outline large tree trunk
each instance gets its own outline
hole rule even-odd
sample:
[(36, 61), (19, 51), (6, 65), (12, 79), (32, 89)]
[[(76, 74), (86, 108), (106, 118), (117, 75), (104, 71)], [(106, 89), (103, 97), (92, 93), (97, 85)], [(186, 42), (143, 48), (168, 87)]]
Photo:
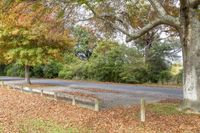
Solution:
[(26, 80), (27, 84), (31, 84), (30, 77), (30, 66), (26, 65), (25, 66), (25, 82)]
[(182, 30), (180, 34), (181, 34), (181, 41), (183, 49), (183, 62), (184, 70), (183, 79), (183, 83), (184, 93), (183, 91), (184, 96), (183, 109), (193, 109), (191, 110), (200, 112), (200, 23), (198, 19), (197, 12), (193, 9), (189, 7), (182, 7), (181, 14)]

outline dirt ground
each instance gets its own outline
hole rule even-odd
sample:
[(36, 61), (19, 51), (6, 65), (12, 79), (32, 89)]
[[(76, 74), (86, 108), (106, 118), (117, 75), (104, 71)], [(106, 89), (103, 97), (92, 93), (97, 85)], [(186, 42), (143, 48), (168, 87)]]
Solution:
[[(102, 111), (96, 112), (70, 105), (66, 103), (58, 101), (57, 102), (53, 100), (46, 97), (42, 97), (36, 94), (21, 93), (21, 92), (15, 90), (11, 90), (0, 88), (0, 132), (11, 133), (59, 133), (78, 132), (82, 133), (86, 132), (97, 133), (200, 133), (200, 115), (184, 114), (176, 111), (175, 108), (177, 106), (176, 101), (162, 101), (162, 104), (154, 105), (147, 105), (146, 123), (141, 123), (139, 119), (139, 106), (134, 106), (126, 108), (120, 107)], [(56, 128), (55, 128), (48, 132), (41, 127), (46, 125), (50, 130), (50, 126), (54, 126), (54, 124), (47, 125), (41, 124), (38, 128), (34, 130), (33, 126), (38, 125), (42, 121), (47, 121), (55, 123)], [(26, 121), (37, 121), (32, 126), (28, 125)], [(60, 130), (57, 125), (61, 126), (64, 130)], [(77, 130), (70, 130), (75, 129)]]

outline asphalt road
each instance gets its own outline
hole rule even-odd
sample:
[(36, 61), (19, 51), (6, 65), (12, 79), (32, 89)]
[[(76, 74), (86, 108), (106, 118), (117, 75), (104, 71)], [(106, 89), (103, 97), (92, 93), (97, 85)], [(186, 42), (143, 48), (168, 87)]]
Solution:
[[(54, 91), (60, 90), (71, 91), (78, 91), (84, 93), (94, 94), (101, 99), (102, 99), (103, 104), (101, 104), (105, 107), (107, 107), (122, 106), (120, 105), (126, 106), (139, 103), (141, 98), (145, 99), (149, 102), (155, 102), (166, 99), (182, 99), (183, 95), (183, 93), (182, 89), (169, 88), (161, 87), (153, 87), (139, 86), (123, 84), (116, 84), (104, 83), (88, 82), (64, 80), (52, 79), (31, 79), (32, 84), (36, 83), (49, 84), (56, 85), (56, 87), (50, 87), (46, 88), (46, 89)], [(94, 88), (110, 90), (115, 91), (121, 91), (124, 92), (119, 94), (115, 93), (104, 93), (96, 92), (96, 93), (77, 89), (75, 90), (70, 90), (66, 88), (64, 88), (68, 86), (88, 88)], [(15, 77), (0, 77), (0, 80), (15, 84), (22, 84), (26, 82), (21, 78)]]

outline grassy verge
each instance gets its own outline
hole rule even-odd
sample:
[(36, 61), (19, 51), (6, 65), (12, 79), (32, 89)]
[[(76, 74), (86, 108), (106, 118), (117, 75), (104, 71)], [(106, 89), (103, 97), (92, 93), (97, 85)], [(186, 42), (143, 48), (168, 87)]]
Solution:
[(65, 129), (66, 130), (63, 126), (59, 125), (54, 122), (50, 121), (46, 121), (38, 119), (34, 119), (32, 120), (27, 120), (19, 124), (18, 126), (20, 133), (29, 133), (27, 132), (36, 133), (44, 132), (51, 133), (65, 133)]
[(2, 124), (0, 124), (0, 133), (3, 133), (4, 129)]
[(53, 121), (49, 121), (40, 119), (32, 119), (30, 120), (26, 120), (19, 124), (18, 127), (20, 133), (87, 133), (85, 132), (90, 133), (91, 131), (87, 129), (81, 129), (74, 127), (65, 127), (65, 125), (59, 124), (57, 124), (57, 123)]
[(179, 105), (174, 103), (154, 103), (156, 104), (151, 104), (147, 105), (147, 111), (149, 111), (157, 114), (158, 115), (179, 115), (184, 113), (177, 110), (179, 109), (177, 109)]

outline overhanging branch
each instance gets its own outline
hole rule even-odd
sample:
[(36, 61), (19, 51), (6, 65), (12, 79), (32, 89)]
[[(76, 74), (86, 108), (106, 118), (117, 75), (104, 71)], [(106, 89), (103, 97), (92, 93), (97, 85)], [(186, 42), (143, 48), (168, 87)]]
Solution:
[(126, 42), (129, 42), (142, 36), (146, 33), (159, 25), (163, 24), (162, 23), (162, 20), (161, 19), (157, 19), (148, 24), (137, 32), (132, 34), (131, 35), (127, 37)]
[[(154, 9), (157, 13), (159, 18), (163, 20), (164, 24), (171, 26), (178, 30), (179, 30), (179, 26), (180, 24), (179, 19), (176, 18), (168, 14), (167, 13), (164, 8), (160, 2), (157, 1), (159, 0), (148, 0)], [(200, 1), (200, 0), (196, 0), (199, 1)]]
[(127, 23), (123, 20), (115, 16), (113, 16), (109, 14), (100, 15), (97, 13), (95, 11), (92, 6), (88, 3), (85, 3), (88, 8), (89, 8), (96, 18), (100, 19), (109, 23), (110, 23), (113, 28), (125, 34), (127, 37), (126, 41), (129, 42), (142, 36), (149, 31), (158, 26), (163, 24), (168, 25), (172, 27), (173, 27), (179, 31), (180, 27), (180, 23), (179, 19), (167, 14), (165, 10), (161, 4), (156, 0), (148, 0), (152, 5), (154, 9), (158, 14), (158, 18), (148, 24), (138, 31), (139, 32), (133, 33), (128, 33), (130, 32), (122, 28), (114, 22), (108, 20), (106, 17), (114, 17), (116, 21), (120, 21), (122, 24), (126, 24), (127, 26)]

